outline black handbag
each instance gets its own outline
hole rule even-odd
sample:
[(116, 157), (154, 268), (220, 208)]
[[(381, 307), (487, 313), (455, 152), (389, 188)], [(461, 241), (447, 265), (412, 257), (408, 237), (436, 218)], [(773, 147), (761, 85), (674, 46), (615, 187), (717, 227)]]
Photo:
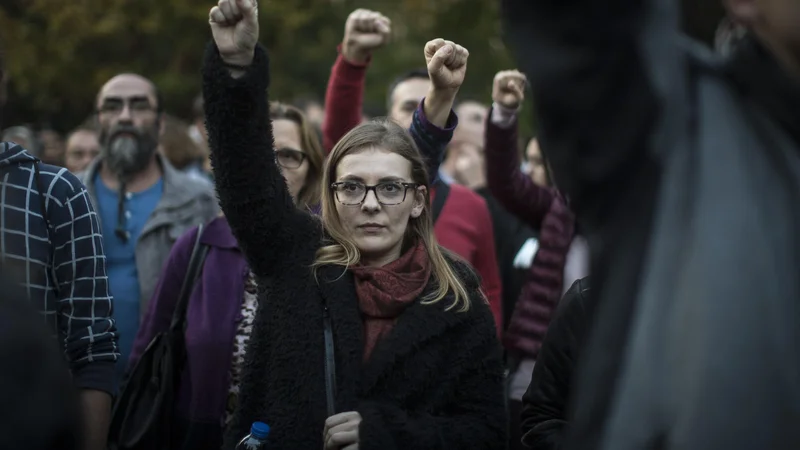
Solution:
[(173, 438), (173, 416), (178, 382), (186, 359), (185, 338), (186, 312), (190, 296), (201, 270), (209, 247), (200, 243), (203, 230), (202, 224), (198, 229), (197, 235), (170, 327), (167, 331), (157, 334), (150, 343), (130, 373), (127, 381), (113, 408), (109, 433), (109, 450), (168, 450)]

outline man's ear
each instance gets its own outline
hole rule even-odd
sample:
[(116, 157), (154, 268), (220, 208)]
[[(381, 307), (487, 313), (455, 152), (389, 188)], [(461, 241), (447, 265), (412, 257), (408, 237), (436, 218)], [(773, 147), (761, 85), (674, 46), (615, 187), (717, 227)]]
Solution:
[(725, 0), (724, 2), (730, 19), (734, 24), (743, 26), (747, 28), (752, 28), (758, 21), (760, 13), (756, 0)]
[(158, 123), (159, 133), (159, 138), (163, 137), (165, 133), (166, 127), (165, 123), (166, 123), (163, 112), (159, 112), (156, 119)]

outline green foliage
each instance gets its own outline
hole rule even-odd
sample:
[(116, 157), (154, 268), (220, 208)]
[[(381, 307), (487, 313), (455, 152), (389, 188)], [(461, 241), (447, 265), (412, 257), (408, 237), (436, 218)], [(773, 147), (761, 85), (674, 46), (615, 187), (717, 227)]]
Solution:
[[(92, 112), (97, 91), (112, 75), (123, 72), (136, 72), (153, 79), (162, 91), (167, 109), (178, 115), (189, 116), (192, 98), (200, 91), (199, 69), (204, 48), (211, 35), (206, 22), (212, 2), (197, 0), (17, 0), (0, 7), (0, 38), (5, 49), (12, 101), (5, 118), (5, 124), (51, 120), (57, 129), (66, 130), (76, 125)], [(354, 8), (363, 7), (379, 10), (392, 19), (395, 33), (393, 42), (376, 54), (368, 75), (366, 106), (378, 113), (384, 110), (386, 85), (400, 72), (424, 65), (423, 48), (426, 41), (438, 37), (454, 40), (470, 49), (470, 67), (462, 93), (466, 97), (489, 101), (494, 71), (513, 67), (501, 40), (497, 0), (400, 0), (396, 1), (336, 0), (261, 0), (260, 5), (262, 42), (270, 51), (272, 62), (272, 97), (288, 101), (299, 95), (312, 95), (322, 99), (347, 16)]]
[[(205, 45), (211, 37), (207, 23), (211, 0), (4, 0), (0, 5), (0, 42), (6, 51), (6, 63), (10, 78), (10, 103), (4, 124), (51, 121), (57, 130), (65, 131), (78, 124), (93, 111), (95, 95), (104, 82), (117, 73), (134, 71), (150, 78), (161, 88), (168, 111), (188, 118), (193, 97), (200, 91), (199, 70)], [(383, 112), (387, 85), (401, 72), (424, 65), (423, 48), (426, 41), (438, 37), (456, 41), (470, 50), (469, 69), (461, 97), (489, 102), (493, 76), (496, 71), (515, 67), (502, 41), (498, 0), (260, 0), (262, 42), (270, 51), (272, 62), (272, 97), (286, 102), (299, 95), (312, 95), (322, 98), (347, 15), (358, 7), (379, 10), (393, 20), (394, 42), (376, 54), (368, 75), (366, 106), (370, 111)], [(703, 23), (719, 12), (711, 12), (691, 25), (708, 31), (712, 26), (703, 28)], [(719, 0), (701, 0), (698, 4), (717, 5)], [(528, 106), (523, 124), (532, 124)]]

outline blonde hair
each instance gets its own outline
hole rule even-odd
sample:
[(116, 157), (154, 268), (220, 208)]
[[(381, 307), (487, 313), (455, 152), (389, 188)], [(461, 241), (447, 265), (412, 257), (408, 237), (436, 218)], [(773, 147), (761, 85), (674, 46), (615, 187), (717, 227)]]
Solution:
[(378, 148), (387, 150), (399, 155), (411, 162), (411, 177), (413, 182), (426, 187), (423, 211), (419, 217), (410, 219), (404, 238), (405, 247), (422, 242), (428, 254), (431, 264), (431, 274), (436, 283), (436, 289), (422, 300), (422, 304), (434, 304), (446, 297), (451, 290), (455, 298), (447, 310), (458, 307), (459, 312), (467, 311), (469, 307), (469, 295), (463, 282), (459, 278), (445, 257), (445, 252), (453, 259), (459, 258), (438, 246), (434, 233), (430, 209), (430, 186), (427, 170), (422, 157), (408, 131), (394, 122), (385, 120), (367, 122), (358, 126), (345, 135), (334, 147), (328, 158), (323, 172), (321, 202), (323, 224), (333, 242), (317, 250), (315, 261), (312, 266), (314, 270), (323, 265), (338, 265), (347, 267), (359, 264), (361, 257), (359, 250), (343, 229), (335, 204), (335, 197), (330, 186), (335, 181), (337, 164), (347, 155), (369, 148)]
[(288, 120), (296, 124), (299, 128), (302, 148), (309, 163), (305, 181), (298, 194), (296, 203), (298, 207), (309, 209), (314, 207), (320, 202), (320, 178), (324, 157), (321, 143), (313, 127), (303, 112), (291, 105), (275, 102), (270, 102), (270, 120)]

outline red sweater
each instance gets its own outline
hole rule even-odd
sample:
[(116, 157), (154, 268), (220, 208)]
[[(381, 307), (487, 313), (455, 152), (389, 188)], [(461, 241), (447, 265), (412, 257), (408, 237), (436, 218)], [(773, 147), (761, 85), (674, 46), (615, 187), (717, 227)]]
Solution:
[[(502, 297), (500, 277), (496, 259), (492, 223), (488, 208), (482, 197), (463, 186), (451, 185), (451, 191), (436, 223), (434, 229), (439, 244), (462, 257), (474, 267), (482, 279), (482, 287), (488, 299), (499, 334), (502, 329)], [(323, 143), (326, 152), (330, 152), (337, 141), (361, 122), (363, 97), (367, 65), (356, 65), (345, 60), (340, 53), (333, 67), (327, 88), (325, 103), (325, 119), (323, 123)], [(425, 129), (430, 131), (427, 135), (435, 140), (440, 139), (447, 134), (426, 120), (423, 113), (421, 119)], [(434, 154), (437, 150), (425, 148), (431, 146), (428, 139), (417, 139), (416, 134), (412, 133), (423, 154)], [(452, 134), (443, 142), (438, 142), (442, 149), (447, 145)], [(435, 189), (432, 189), (431, 198), (435, 198)]]

